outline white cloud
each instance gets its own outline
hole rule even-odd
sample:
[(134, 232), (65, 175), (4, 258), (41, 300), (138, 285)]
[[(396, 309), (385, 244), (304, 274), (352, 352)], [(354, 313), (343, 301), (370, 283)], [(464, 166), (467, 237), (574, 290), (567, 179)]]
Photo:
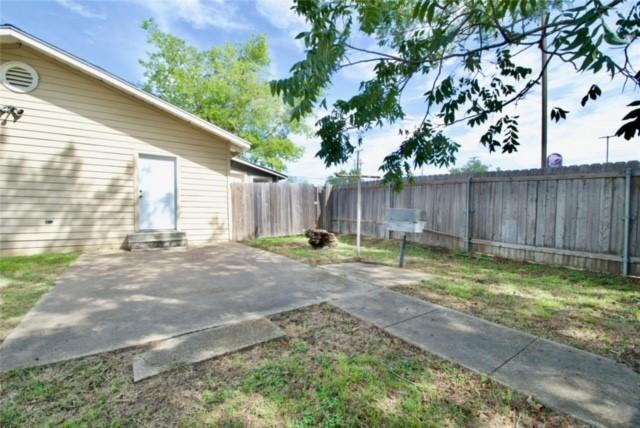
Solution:
[(61, 6), (76, 14), (77, 14), (85, 18), (94, 19), (99, 19), (103, 20), (106, 19), (106, 15), (101, 12), (96, 12), (88, 8), (84, 5), (74, 0), (55, 0)]
[(297, 30), (301, 30), (305, 25), (305, 20), (291, 9), (293, 2), (288, 0), (256, 0), (257, 11), (274, 26), (279, 29), (292, 31)]
[(350, 60), (356, 64), (347, 66), (340, 70), (340, 74), (345, 78), (352, 81), (357, 81), (357, 82), (370, 80), (373, 79), (376, 75), (374, 68), (377, 62), (364, 62), (356, 63), (359, 60), (355, 59)]
[(287, 175), (291, 176), (304, 178), (311, 183), (316, 184), (323, 184), (327, 177), (340, 169), (339, 167), (326, 168), (321, 160), (314, 156), (320, 148), (320, 144), (317, 138), (298, 135), (292, 135), (291, 138), (295, 143), (304, 147), (305, 151), (301, 159), (290, 165), (287, 171)]
[(276, 45), (289, 47), (293, 46), (301, 53), (304, 49), (304, 44), (302, 40), (295, 39), (295, 36), (307, 28), (306, 22), (304, 18), (291, 9), (293, 2), (292, 0), (255, 0), (255, 5), (256, 9), (261, 16), (274, 27), (281, 31), (281, 35), (272, 38), (272, 43)]
[(170, 23), (177, 20), (188, 23), (197, 29), (210, 27), (225, 30), (241, 30), (250, 29), (251, 27), (243, 16), (238, 11), (234, 2), (226, 2), (222, 0), (136, 0), (141, 4), (152, 11), (155, 18), (162, 27), (168, 27)]

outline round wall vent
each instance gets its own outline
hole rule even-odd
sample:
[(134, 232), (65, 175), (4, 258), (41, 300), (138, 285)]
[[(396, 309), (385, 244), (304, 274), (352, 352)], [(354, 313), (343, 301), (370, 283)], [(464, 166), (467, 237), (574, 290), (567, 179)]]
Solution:
[(39, 79), (37, 72), (29, 65), (19, 62), (12, 61), (1, 65), (0, 68), (0, 80), (5, 87), (14, 92), (23, 93), (27, 93), (32, 91), (37, 87)]

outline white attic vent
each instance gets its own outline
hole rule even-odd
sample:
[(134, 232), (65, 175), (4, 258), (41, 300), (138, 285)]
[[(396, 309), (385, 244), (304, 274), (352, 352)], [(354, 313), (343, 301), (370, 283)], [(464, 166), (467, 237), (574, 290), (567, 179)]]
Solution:
[(24, 63), (12, 61), (0, 66), (0, 79), (3, 85), (8, 89), (14, 92), (23, 93), (27, 93), (32, 91), (37, 87), (39, 79), (37, 72), (30, 66)]

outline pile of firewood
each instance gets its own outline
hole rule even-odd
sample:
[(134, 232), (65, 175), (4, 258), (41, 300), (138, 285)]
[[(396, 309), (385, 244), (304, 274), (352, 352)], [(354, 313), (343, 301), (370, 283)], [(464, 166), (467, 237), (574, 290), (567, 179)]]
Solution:
[(310, 229), (305, 232), (305, 235), (309, 238), (308, 243), (315, 249), (330, 247), (337, 244), (338, 240), (334, 234), (323, 229)]

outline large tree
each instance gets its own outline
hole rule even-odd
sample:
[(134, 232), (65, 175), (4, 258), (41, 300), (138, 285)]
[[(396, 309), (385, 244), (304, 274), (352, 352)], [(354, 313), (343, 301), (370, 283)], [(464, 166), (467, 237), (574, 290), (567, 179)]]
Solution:
[[(316, 123), (322, 146), (317, 155), (328, 165), (343, 164), (359, 145), (363, 134), (375, 127), (385, 127), (398, 122), (406, 116), (401, 100), (403, 91), (417, 81), (429, 83), (423, 94), (425, 105), (422, 119), (413, 129), (399, 128), (402, 140), (396, 150), (386, 156), (381, 167), (386, 180), (400, 186), (404, 177), (423, 165), (449, 166), (455, 162), (459, 144), (447, 134), (447, 127), (459, 123), (484, 129), (479, 141), (491, 151), (514, 152), (519, 144), (518, 117), (507, 108), (525, 97), (540, 81), (543, 71), (551, 60), (564, 62), (573, 66), (576, 74), (603, 73), (626, 80), (626, 88), (639, 87), (640, 76), (632, 63), (633, 49), (638, 49), (640, 34), (640, 3), (624, 0), (571, 2), (543, 0), (296, 0), (293, 9), (307, 20), (308, 29), (297, 36), (306, 46), (306, 58), (292, 66), (290, 77), (272, 82), (272, 90), (293, 107), (293, 117), (300, 117), (320, 105), (330, 111)], [(361, 83), (355, 94), (336, 100), (330, 108), (322, 95), (339, 70), (366, 63), (372, 66), (376, 76)], [(640, 133), (640, 108), (635, 108), (623, 120), (630, 120), (618, 129), (618, 134), (628, 139)], [(549, 59), (536, 71), (523, 60), (524, 53), (544, 51)], [(587, 84), (581, 105), (589, 104), (601, 94), (600, 88)], [(568, 111), (561, 105), (551, 109), (552, 120), (567, 118)]]
[(305, 132), (297, 117), (292, 120), (290, 112), (280, 98), (272, 95), (269, 86), (267, 72), (270, 62), (267, 39), (263, 36), (253, 37), (242, 45), (228, 44), (206, 50), (201, 50), (170, 34), (160, 31), (154, 20), (146, 20), (142, 26), (148, 33), (148, 42), (155, 49), (147, 54), (147, 58), (140, 61), (145, 70), (144, 89), (194, 114), (244, 138), (251, 143), (251, 150), (243, 156), (251, 161), (278, 170), (286, 170), (286, 163), (299, 159), (303, 153), (303, 149), (293, 143), (289, 136), (295, 132)]

